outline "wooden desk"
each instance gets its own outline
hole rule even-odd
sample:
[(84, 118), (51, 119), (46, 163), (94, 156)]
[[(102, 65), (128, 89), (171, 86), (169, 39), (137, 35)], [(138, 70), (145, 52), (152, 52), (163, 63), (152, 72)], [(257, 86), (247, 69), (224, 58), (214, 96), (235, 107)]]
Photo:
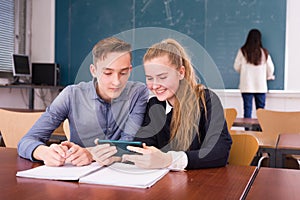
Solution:
[(289, 154), (295, 154), (300, 155), (300, 134), (295, 133), (291, 133), (291, 134), (286, 133), (284, 134), (280, 134), (279, 137), (277, 146), (276, 157), (276, 167), (280, 168), (284, 167), (284, 164), (285, 156)]
[(254, 136), (258, 139), (259, 145), (259, 153), (261, 153), (265, 152), (269, 154), (269, 159), (270, 167), (275, 167), (276, 165), (276, 152), (277, 142), (278, 138), (273, 136), (274, 135), (264, 134), (263, 132), (257, 131), (241, 131), (235, 130), (237, 131), (232, 131), (231, 135), (232, 134), (249, 134)]
[(192, 170), (185, 172), (170, 172), (152, 187), (148, 189), (142, 189), (119, 187), (97, 185), (66, 181), (55, 181), (24, 178), (16, 177), (16, 172), (20, 170), (30, 169), (39, 165), (38, 163), (33, 163), (17, 156), (16, 149), (0, 148), (0, 191), (1, 199), (16, 199), (29, 200), (70, 199), (107, 199), (111, 200), (118, 199), (130, 199), (134, 200), (145, 199), (205, 199), (239, 199), (244, 192), (251, 178), (256, 170), (256, 168), (251, 166), (230, 166), (219, 168), (196, 170)]
[(251, 187), (246, 199), (249, 200), (265, 199), (280, 200), (286, 199), (291, 200), (295, 200), (299, 199), (300, 172), (300, 170), (287, 169), (267, 168), (261, 167)]
[(19, 89), (28, 89), (29, 99), (29, 104), (28, 109), (33, 110), (34, 108), (34, 90), (37, 89), (45, 89), (56, 90), (60, 90), (64, 88), (64, 86), (53, 86), (39, 85), (25, 84), (21, 84), (19, 85), (0, 85), (0, 88), (4, 88)]
[(233, 126), (242, 127), (248, 128), (250, 132), (251, 131), (261, 131), (261, 128), (259, 124), (258, 119), (254, 118), (236, 118), (233, 124)]

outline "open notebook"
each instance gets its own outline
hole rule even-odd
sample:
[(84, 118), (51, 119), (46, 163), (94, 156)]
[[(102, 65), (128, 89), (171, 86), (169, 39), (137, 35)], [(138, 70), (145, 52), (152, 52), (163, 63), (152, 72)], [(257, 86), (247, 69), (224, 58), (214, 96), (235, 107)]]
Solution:
[(33, 178), (41, 179), (60, 180), (74, 180), (74, 181), (78, 180), (82, 177), (101, 168), (101, 167), (98, 163), (94, 162), (90, 164), (91, 165), (76, 167), (78, 166), (74, 166), (71, 164), (67, 164), (63, 166), (57, 167), (52, 167), (44, 165), (34, 168), (28, 170), (20, 171), (17, 172), (16, 176), (20, 177)]
[(43, 165), (32, 169), (17, 172), (16, 176), (21, 177), (42, 179), (59, 180), (72, 180), (77, 181), (78, 179), (80, 183), (99, 184), (104, 185), (121, 186), (128, 187), (145, 188), (149, 188), (164, 176), (168, 173), (169, 169), (156, 169), (152, 170), (144, 169), (139, 168), (134, 165), (122, 163), (115, 163), (107, 167), (102, 167), (97, 163), (93, 163), (86, 166), (78, 167), (71, 165), (67, 164), (63, 166), (59, 167), (51, 167)]
[(139, 168), (134, 165), (121, 163), (115, 163), (108, 167), (103, 168), (100, 170), (84, 177), (79, 180), (80, 183), (84, 183), (97, 184), (108, 185), (121, 186), (130, 187), (145, 188), (149, 188), (159, 180), (166, 174), (168, 173), (169, 169), (156, 169), (152, 170), (144, 169)]

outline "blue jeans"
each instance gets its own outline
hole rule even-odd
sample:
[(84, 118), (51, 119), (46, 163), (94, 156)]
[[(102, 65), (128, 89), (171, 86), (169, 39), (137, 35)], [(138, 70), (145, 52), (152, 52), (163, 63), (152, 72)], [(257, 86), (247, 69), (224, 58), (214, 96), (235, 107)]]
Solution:
[(266, 94), (264, 93), (242, 93), (243, 102), (244, 110), (244, 118), (251, 118), (252, 112), (252, 103), (254, 97), (255, 101), (256, 109), (260, 108), (264, 108), (265, 106)]

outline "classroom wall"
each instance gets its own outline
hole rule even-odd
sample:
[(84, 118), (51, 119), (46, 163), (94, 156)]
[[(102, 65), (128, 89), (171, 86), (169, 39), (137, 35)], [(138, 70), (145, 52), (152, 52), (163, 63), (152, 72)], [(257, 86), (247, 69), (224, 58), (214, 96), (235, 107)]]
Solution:
[[(27, 2), (31, 1), (32, 11), (31, 21), (32, 21), (31, 27), (31, 31), (27, 33), (31, 40), (30, 47), (31, 45), (31, 62), (54, 62), (54, 50), (55, 38), (54, 31), (55, 23), (54, 25), (55, 15), (55, 0), (30, 0)], [(28, 108), (28, 89), (14, 89), (0, 88), (0, 107), (11, 108), (19, 108), (24, 109)], [(53, 100), (57, 96), (58, 92), (44, 89), (43, 90), (35, 89), (35, 109), (45, 109)]]
[[(300, 40), (299, 36), (300, 34), (300, 13), (298, 10), (300, 7), (300, 1), (296, 0), (287, 0), (286, 35), (285, 76), (285, 87), (283, 91), (270, 91), (267, 96), (266, 108), (277, 110), (300, 110), (300, 86), (298, 78), (300, 71), (300, 61), (298, 58), (298, 48)], [(55, 0), (32, 0), (33, 4), (33, 11), (32, 16), (33, 20), (32, 29), (32, 59), (37, 62), (42, 61), (48, 61), (50, 62), (54, 60), (54, 47), (55, 41), (54, 31), (55, 12), (54, 14)], [(0, 107), (19, 108), (26, 108), (28, 104), (27, 90), (7, 89), (0, 89)], [(239, 117), (242, 117), (242, 100), (238, 90), (218, 90), (216, 91), (223, 103), (224, 107), (233, 107), (237, 108)], [(36, 95), (36, 108), (42, 108), (44, 105)], [(51, 102), (51, 98), (47, 101), (47, 104)], [(254, 111), (254, 116), (256, 116)]]
[(32, 30), (31, 34), (32, 38), (31, 43), (31, 62), (54, 62), (55, 58), (54, 59), (55, 30), (55, 21), (54, 17), (55, 9), (55, 0), (32, 0)]
[[(281, 111), (300, 111), (300, 93), (298, 92), (282, 91), (274, 90), (267, 93), (266, 98), (266, 104), (265, 108), (267, 109)], [(241, 94), (238, 90), (214, 90), (220, 98), (224, 107), (227, 108), (236, 108), (238, 113), (237, 112), (237, 117), (243, 117), (243, 103), (242, 99)], [(252, 117), (256, 119), (255, 105), (253, 101), (253, 104)]]
[(287, 24), (286, 31), (286, 57), (285, 86), (286, 84), (285, 90), (292, 91), (300, 91), (300, 83), (299, 79), (300, 69), (299, 48), (300, 44), (300, 14), (299, 10), (300, 6), (300, 1), (298, 0), (287, 0), (287, 19), (286, 26)]

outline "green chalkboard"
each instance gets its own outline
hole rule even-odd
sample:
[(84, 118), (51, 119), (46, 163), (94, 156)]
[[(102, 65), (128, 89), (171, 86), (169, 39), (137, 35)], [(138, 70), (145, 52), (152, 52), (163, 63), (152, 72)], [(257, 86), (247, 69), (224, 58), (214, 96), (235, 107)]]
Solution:
[[(210, 82), (209, 86), (213, 88), (224, 88), (233, 89), (238, 88), (239, 76), (233, 69), (233, 62), (238, 49), (243, 45), (249, 29), (254, 28), (260, 29), (263, 35), (263, 44), (269, 50), (275, 65), (276, 80), (269, 83), (269, 89), (284, 89), (285, 24), (286, 16), (286, 0), (177, 0), (74, 0), (62, 1), (56, 0), (56, 6), (55, 61), (61, 65), (61, 84), (65, 85), (91, 78), (89, 74), (89, 65), (91, 61), (90, 51), (96, 42), (103, 38), (116, 35), (132, 43), (134, 48), (134, 55), (133, 66), (141, 66), (143, 55), (147, 46), (166, 37), (176, 37), (188, 50), (199, 75), (204, 83)], [(223, 83), (214, 85), (211, 80), (207, 82), (207, 73), (217, 73), (216, 77), (220, 75)], [(212, 67), (216, 67), (217, 71), (207, 72)], [(157, 26), (158, 35), (152, 28)], [(124, 35), (128, 36), (128, 30), (130, 30), (130, 39)], [(149, 30), (147, 34), (140, 29)], [(152, 27), (151, 31), (146, 27)], [(139, 46), (139, 50), (134, 47)], [(199, 58), (203, 62), (198, 62)], [(139, 35), (142, 31), (143, 35)], [(199, 44), (203, 49), (199, 48)]]
[(207, 0), (206, 21), (206, 32), (205, 47), (217, 65), (221, 73), (225, 83), (225, 87), (233, 89), (238, 87), (239, 76), (233, 69), (233, 63), (238, 50), (244, 43), (249, 30), (253, 28), (258, 28), (262, 33), (262, 40), (263, 44), (269, 51), (275, 65), (276, 81), (269, 81), (269, 89), (284, 89), (285, 38), (286, 18), (286, 0), (224, 0), (220, 1), (216, 0)]

